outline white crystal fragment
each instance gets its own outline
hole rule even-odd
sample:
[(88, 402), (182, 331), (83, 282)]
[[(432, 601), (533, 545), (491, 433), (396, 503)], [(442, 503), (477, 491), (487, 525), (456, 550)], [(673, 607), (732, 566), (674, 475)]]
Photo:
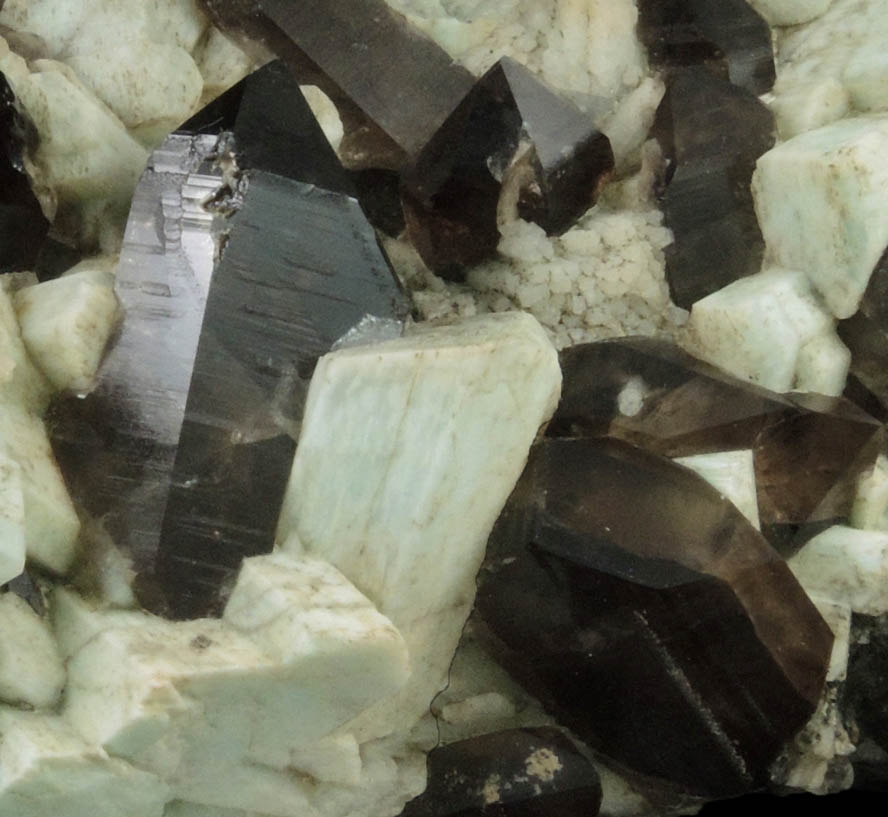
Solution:
[(793, 385), (795, 391), (812, 392), (839, 397), (844, 390), (851, 361), (851, 353), (834, 331), (813, 337), (799, 349), (796, 365), (795, 379)]
[(65, 668), (49, 627), (20, 596), (10, 592), (0, 595), (0, 700), (14, 705), (25, 705), (35, 708), (51, 708), (57, 703), (66, 679)]
[(295, 532), (305, 552), (331, 561), (392, 620), (408, 644), (413, 675), (404, 692), (377, 710), (355, 731), (360, 740), (412, 724), (427, 709), (432, 698), (444, 685), (447, 669), (474, 598), (475, 581), (490, 530), (524, 466), (532, 439), (558, 403), (561, 377), (556, 352), (535, 318), (521, 312), (473, 318), (447, 327), (422, 327), (406, 337), (366, 347), (344, 349), (321, 357), (311, 382), (302, 428), (279, 526), (279, 542)]
[(753, 454), (752, 449), (745, 449), (701, 454), (676, 458), (674, 461), (693, 470), (736, 506), (757, 530), (761, 528), (758, 508)]
[(833, 645), (826, 679), (827, 683), (846, 680), (847, 674), (851, 633), (852, 608), (847, 604), (838, 602), (813, 594), (810, 598), (830, 628), (834, 637)]
[(203, 78), (203, 103), (209, 102), (249, 74), (254, 68), (253, 59), (215, 27), (210, 27), (206, 37), (192, 53)]
[(747, 0), (752, 7), (772, 26), (785, 26), (796, 25), (808, 22), (822, 15), (829, 7), (832, 0)]
[(868, 531), (842, 526), (833, 526), (810, 540), (786, 562), (808, 594), (820, 597), (849, 606), (856, 613), (875, 616), (888, 613), (888, 533), (880, 531)]
[(861, 476), (858, 482), (857, 490), (848, 523), (853, 527), (868, 530), (888, 531), (888, 457), (880, 454), (871, 468), (866, 470)]
[(134, 768), (122, 760), (109, 758), (102, 750), (85, 742), (60, 717), (2, 709), (0, 713), (0, 814), (4, 817), (47, 817), (54, 815), (69, 817), (161, 817), (169, 794), (168, 788), (157, 777)]
[(862, 116), (843, 120), (800, 135), (780, 144), (760, 157), (751, 182), (759, 222), (766, 244), (767, 256), (775, 264), (805, 271), (837, 318), (848, 318), (856, 311), (873, 269), (888, 244), (888, 206), (884, 194), (888, 181), (888, 116)]
[(41, 419), (35, 415), (14, 405), (0, 403), (0, 438), (9, 456), (20, 465), (24, 503), (25, 540), (27, 556), (42, 567), (56, 574), (66, 574), (74, 561), (80, 522), (54, 458), (45, 427)]
[(300, 89), (325, 136), (335, 151), (338, 151), (344, 135), (344, 128), (337, 108), (327, 95), (319, 87), (312, 85), (302, 85)]
[(0, 584), (4, 584), (23, 572), (25, 565), (25, 540), (24, 499), (21, 474), (21, 469), (17, 462), (0, 451)]
[[(779, 135), (784, 141), (804, 132), (825, 126), (846, 116), (850, 110), (851, 104), (850, 97), (846, 88), (837, 78), (829, 76), (820, 76), (803, 83), (796, 84), (788, 90), (773, 95), (768, 104), (774, 114)], [(779, 89), (779, 81), (774, 90)]]
[(850, 96), (854, 108), (860, 111), (878, 111), (888, 109), (888, 54), (886, 54), (883, 41), (874, 39), (855, 49), (844, 69), (842, 80)]
[(86, 261), (62, 277), (19, 290), (12, 296), (25, 345), (39, 367), (57, 389), (84, 393), (92, 387), (105, 347), (121, 316), (120, 306), (114, 291), (114, 277), (105, 264)]
[[(837, 370), (846, 371), (828, 355), (839, 355), (841, 364), (847, 364), (846, 351), (835, 335), (834, 320), (818, 303), (804, 274), (797, 270), (772, 268), (736, 281), (698, 301), (693, 305), (682, 343), (688, 351), (742, 379), (782, 393), (799, 387), (799, 363), (803, 364), (801, 383), (812, 384), (839, 394)], [(830, 340), (812, 348), (811, 354), (801, 355), (807, 343), (824, 336)]]

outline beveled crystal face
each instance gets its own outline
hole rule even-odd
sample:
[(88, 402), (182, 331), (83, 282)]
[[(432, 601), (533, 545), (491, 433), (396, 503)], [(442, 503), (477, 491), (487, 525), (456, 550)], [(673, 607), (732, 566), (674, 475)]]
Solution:
[(174, 134), (156, 151), (136, 193), (117, 280), (127, 319), (95, 389), (85, 400), (60, 404), (53, 422), (55, 448), (76, 497), (90, 514), (102, 519), (117, 543), (135, 560), (142, 603), (177, 619), (218, 613), (243, 557), (270, 551), (293, 453), (301, 403), (314, 363), (338, 338), (368, 314), (398, 321), (409, 309), (349, 181), (288, 70), (276, 61), (254, 73)]
[(736, 508), (698, 475), (666, 459), (613, 439), (558, 438), (539, 443), (491, 537), (479, 580), (475, 615), (495, 656), (563, 723), (594, 748), (624, 768), (659, 781), (659, 785), (706, 797), (734, 795), (763, 786), (777, 753), (814, 711), (824, 682), (833, 635), (779, 555)]
[[(884, 430), (880, 423), (846, 399), (801, 394), (779, 395), (735, 379), (690, 356), (665, 340), (629, 338), (571, 347), (560, 354), (565, 380), (563, 399), (548, 431), (551, 436), (608, 436), (626, 440), (654, 452), (671, 457), (743, 449), (753, 451), (757, 497), (763, 532), (782, 549), (796, 547), (816, 530), (848, 520), (859, 475), (872, 465), (884, 445)], [(641, 401), (628, 407), (620, 398), (628, 386)]]

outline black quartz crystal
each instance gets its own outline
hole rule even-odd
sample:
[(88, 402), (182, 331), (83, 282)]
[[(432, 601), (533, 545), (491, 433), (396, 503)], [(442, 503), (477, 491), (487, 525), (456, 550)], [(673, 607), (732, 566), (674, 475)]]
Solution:
[(655, 64), (669, 66), (707, 65), (712, 69), (723, 74), (735, 85), (759, 96), (770, 90), (775, 80), (775, 72), (771, 30), (766, 21), (744, 0), (639, 0), (639, 34)]
[(31, 186), (31, 182), (24, 164), (25, 153), (36, 147), (37, 135), (33, 125), (18, 105), (13, 92), (4, 75), (0, 72), (0, 272), (33, 270), (49, 226)]
[(288, 70), (276, 61), (257, 71), (172, 135), (154, 154), (136, 193), (117, 276), (118, 291), (127, 314), (121, 335), (102, 368), (97, 388), (84, 400), (61, 403), (53, 423), (55, 449), (75, 497), (90, 515), (101, 518), (116, 542), (134, 559), (142, 604), (177, 618), (219, 613), (225, 589), (244, 556), (270, 551), (293, 455), (302, 399), (316, 359), (367, 314), (396, 319), (406, 317), (408, 305), (344, 172)]
[(481, 735), (438, 747), (428, 754), (428, 784), (424, 793), (407, 804), (400, 817), (543, 817), (548, 814), (563, 817), (594, 817), (598, 814), (602, 793), (599, 776), (594, 766), (562, 729), (550, 727), (509, 730)]
[(512, 197), (518, 216), (539, 224), (550, 234), (563, 232), (594, 204), (602, 184), (610, 177), (615, 161), (608, 138), (596, 128), (592, 118), (555, 93), (523, 66), (509, 58), (501, 58), (478, 82), (404, 173), (404, 205), (409, 237), (429, 267), (446, 277), (459, 278), (465, 268), (493, 254), (499, 239), (497, 211), (502, 197)]
[(672, 71), (667, 79), (666, 92), (658, 108), (651, 134), (662, 147), (664, 166), (658, 196), (667, 227), (674, 233), (674, 243), (665, 248), (667, 280), (673, 302), (684, 308), (741, 277), (760, 271), (765, 246), (755, 213), (750, 184), (757, 158), (775, 144), (774, 116), (756, 96), (698, 65)]
[(528, 465), (492, 533), (480, 575), (474, 615), (493, 655), (558, 721), (631, 776), (638, 775), (662, 790), (706, 798), (733, 796), (766, 786), (775, 756), (813, 713), (822, 690), (832, 646), (832, 633), (778, 553), (722, 495), (691, 470), (618, 440), (562, 438), (545, 440), (533, 448)]

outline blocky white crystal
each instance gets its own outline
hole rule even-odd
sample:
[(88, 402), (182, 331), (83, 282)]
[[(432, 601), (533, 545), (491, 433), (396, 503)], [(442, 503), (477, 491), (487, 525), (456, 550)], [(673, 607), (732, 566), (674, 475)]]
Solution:
[(730, 500), (753, 525), (756, 529), (760, 529), (760, 521), (758, 508), (753, 454), (751, 449), (717, 452), (675, 458), (676, 462), (693, 470)]

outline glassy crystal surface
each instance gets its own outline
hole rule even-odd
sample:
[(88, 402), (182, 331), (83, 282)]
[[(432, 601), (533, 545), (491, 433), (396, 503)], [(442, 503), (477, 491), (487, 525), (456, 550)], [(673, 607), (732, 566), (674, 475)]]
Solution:
[(668, 341), (640, 338), (626, 338), (571, 347), (560, 352), (564, 377), (563, 398), (547, 433), (553, 436), (608, 436), (626, 440), (656, 453), (672, 457), (740, 449), (753, 450), (759, 511), (763, 531), (776, 546), (790, 547), (831, 524), (846, 521), (852, 507), (858, 475), (873, 463), (885, 441), (882, 425), (846, 399), (807, 394), (780, 395), (736, 379), (686, 354)]
[(594, 817), (598, 814), (602, 793), (597, 770), (562, 730), (550, 727), (509, 730), (482, 735), (435, 748), (428, 756), (428, 784), (424, 793), (407, 804), (400, 817), (530, 817), (552, 814), (561, 817)]
[(725, 498), (692, 471), (618, 440), (568, 438), (545, 440), (532, 451), (529, 463), (492, 535), (479, 580), (475, 614), (495, 656), (562, 723), (593, 748), (625, 768), (659, 782), (662, 787), (705, 797), (729, 796), (764, 786), (775, 755), (813, 712), (824, 684), (833, 634), (775, 550)]
[(839, 322), (837, 330), (842, 339), (852, 352), (851, 371), (869, 391), (873, 393), (883, 404), (888, 404), (888, 247), (872, 272), (872, 274), (857, 313), (849, 319)]
[(755, 214), (750, 184), (757, 158), (775, 144), (774, 116), (756, 96), (700, 66), (679, 68), (669, 74), (665, 95), (658, 109), (652, 132), (662, 149), (666, 167), (658, 195), (667, 226), (673, 231), (675, 242), (665, 249), (667, 279), (673, 301), (684, 308), (739, 278), (759, 271), (765, 247)]
[(724, 72), (732, 83), (756, 95), (768, 92), (776, 79), (770, 28), (763, 18), (744, 0), (639, 0), (639, 35), (647, 47), (653, 62), (660, 65), (681, 66), (707, 63)]
[[(404, 17), (379, 0), (203, 0), (203, 6), (220, 27), (262, 41), (285, 60), (302, 81), (318, 85), (332, 98), (343, 118), (347, 137), (342, 149), (347, 153), (368, 152), (389, 157), (384, 166), (397, 166), (406, 158), (417, 154), (473, 85), (473, 77), (433, 41), (412, 27)], [(355, 164), (364, 164), (356, 156)]]
[(117, 278), (118, 291), (127, 314), (122, 333), (103, 366), (97, 389), (84, 399), (58, 406), (54, 435), (56, 452), (74, 495), (91, 515), (102, 518), (114, 540), (135, 560), (143, 604), (174, 617), (195, 617), (220, 611), (226, 585), (245, 556), (270, 550), (293, 453), (304, 390), (317, 357), (366, 314), (395, 319), (406, 315), (407, 305), (349, 182), (288, 70), (273, 62), (251, 76), (171, 137), (156, 151), (135, 195)]
[(49, 225), (33, 192), (23, 161), (23, 154), (37, 138), (36, 131), (16, 104), (15, 97), (4, 75), (0, 72), (0, 273), (21, 270), (33, 270)]
[(427, 264), (442, 275), (458, 278), (463, 267), (479, 262), (493, 252), (499, 240), (497, 208), (502, 188), (511, 187), (516, 200), (518, 216), (538, 223), (549, 233), (562, 233), (595, 202), (600, 186), (615, 167), (609, 139), (596, 129), (591, 118), (543, 84), (530, 71), (510, 58), (503, 58), (486, 73), (429, 142), (404, 176), (404, 206), (409, 236)]

